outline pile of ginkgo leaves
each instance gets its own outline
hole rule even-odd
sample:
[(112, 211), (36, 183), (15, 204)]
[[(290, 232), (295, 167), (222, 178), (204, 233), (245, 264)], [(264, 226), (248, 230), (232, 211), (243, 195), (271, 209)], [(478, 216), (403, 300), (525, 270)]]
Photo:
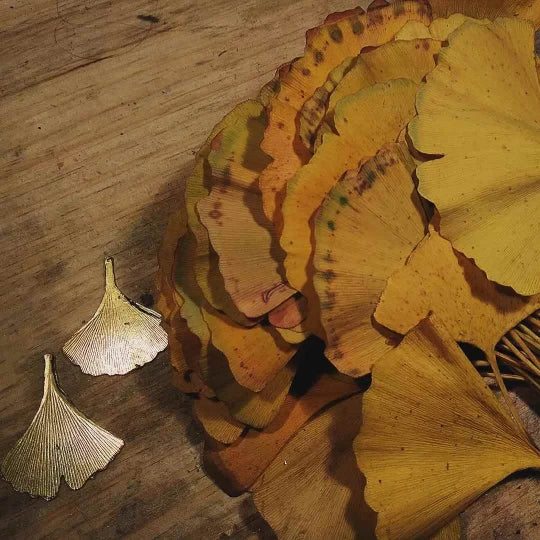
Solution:
[[(378, 0), (369, 7), (330, 15), (320, 27), (307, 31), (304, 55), (282, 66), (255, 99), (241, 103), (216, 126), (197, 155), (193, 172), (186, 182), (185, 204), (171, 217), (160, 253), (159, 304), (169, 335), (170, 358), (178, 387), (193, 399), (193, 414), (205, 430), (204, 464), (209, 475), (231, 496), (251, 490), (258, 510), (280, 538), (417, 538), (439, 534), (459, 538), (458, 514), (485, 491), (515, 471), (540, 466), (540, 454), (524, 428), (507, 394), (504, 379), (540, 390), (540, 65), (535, 54), (535, 29), (540, 23), (540, 1), (522, 0), (408, 0), (389, 3)], [(503, 396), (499, 402), (484, 380), (496, 380)]]

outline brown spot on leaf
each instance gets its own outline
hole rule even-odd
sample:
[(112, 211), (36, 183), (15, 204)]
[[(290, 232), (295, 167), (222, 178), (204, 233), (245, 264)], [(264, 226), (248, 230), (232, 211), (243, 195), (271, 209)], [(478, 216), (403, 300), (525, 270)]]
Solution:
[(351, 22), (352, 30), (355, 35), (358, 35), (363, 33), (364, 29), (364, 25), (361, 21), (357, 20)]
[(335, 272), (332, 270), (330, 269), (323, 272), (323, 276), (326, 281), (332, 281), (336, 276)]
[(339, 27), (335, 26), (330, 31), (330, 36), (333, 41), (337, 43), (341, 43), (343, 40), (343, 35), (341, 30)]
[(382, 25), (384, 23), (384, 19), (382, 14), (378, 12), (377, 12), (370, 14), (368, 18), (368, 22), (367, 26), (369, 27)]

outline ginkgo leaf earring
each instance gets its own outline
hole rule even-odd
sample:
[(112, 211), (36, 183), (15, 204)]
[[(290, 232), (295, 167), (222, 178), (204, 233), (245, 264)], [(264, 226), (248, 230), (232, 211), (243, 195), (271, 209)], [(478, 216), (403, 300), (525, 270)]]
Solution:
[(79, 489), (92, 475), (106, 467), (123, 446), (124, 442), (88, 419), (72, 405), (58, 387), (53, 367), (53, 355), (45, 355), (44, 391), (40, 406), (28, 429), (6, 456), (2, 463), (1, 470), (4, 477), (16, 490), (49, 499), (57, 495), (62, 476), (71, 489)]
[(95, 375), (117, 375), (126, 373), (153, 360), (159, 352), (167, 348), (167, 333), (160, 327), (161, 318), (158, 313), (128, 299), (116, 286), (113, 259), (109, 256), (105, 261), (105, 293), (96, 313), (63, 347), (63, 351), (72, 362), (78, 365), (84, 373)]

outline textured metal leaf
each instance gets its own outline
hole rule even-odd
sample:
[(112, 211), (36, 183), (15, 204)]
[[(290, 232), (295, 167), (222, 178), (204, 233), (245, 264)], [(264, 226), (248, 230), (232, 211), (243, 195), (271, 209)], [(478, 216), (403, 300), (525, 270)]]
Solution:
[(44, 392), (40, 406), (28, 429), (3, 460), (1, 470), (6, 480), (11, 483), (16, 490), (49, 499), (54, 497), (58, 491), (62, 476), (70, 488), (79, 489), (93, 474), (105, 468), (121, 449), (124, 442), (88, 419), (72, 405), (58, 387), (56, 381), (52, 363), (53, 359), (52, 355), (45, 355), (45, 369)]
[(93, 375), (113, 375), (124, 374), (153, 360), (159, 352), (167, 347), (167, 334), (160, 325), (161, 318), (158, 313), (128, 299), (116, 286), (114, 273), (113, 258), (107, 258), (105, 262), (106, 276), (105, 293), (98, 309), (92, 319), (87, 323), (64, 345), (63, 350), (70, 360), (79, 366), (83, 372)]

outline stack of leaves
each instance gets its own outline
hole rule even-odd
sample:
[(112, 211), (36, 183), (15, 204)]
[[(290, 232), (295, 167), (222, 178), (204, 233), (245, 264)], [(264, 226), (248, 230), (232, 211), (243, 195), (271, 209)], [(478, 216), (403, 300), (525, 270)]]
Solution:
[[(185, 201), (170, 220), (159, 256), (159, 304), (169, 335), (170, 356), (177, 386), (192, 398), (194, 415), (206, 433), (204, 460), (207, 472), (231, 496), (251, 489), (258, 509), (280, 538), (459, 537), (457, 515), (482, 493), (514, 471), (540, 466), (540, 455), (508, 397), (504, 380), (540, 388), (540, 106), (539, 63), (534, 51), (535, 29), (540, 23), (540, 1), (511, 1), (377, 0), (368, 7), (330, 15), (320, 27), (307, 31), (305, 55), (281, 67), (255, 100), (242, 102), (216, 126), (197, 156), (193, 172), (186, 182)], [(503, 392), (502, 406), (481, 376), (493, 377)]]

